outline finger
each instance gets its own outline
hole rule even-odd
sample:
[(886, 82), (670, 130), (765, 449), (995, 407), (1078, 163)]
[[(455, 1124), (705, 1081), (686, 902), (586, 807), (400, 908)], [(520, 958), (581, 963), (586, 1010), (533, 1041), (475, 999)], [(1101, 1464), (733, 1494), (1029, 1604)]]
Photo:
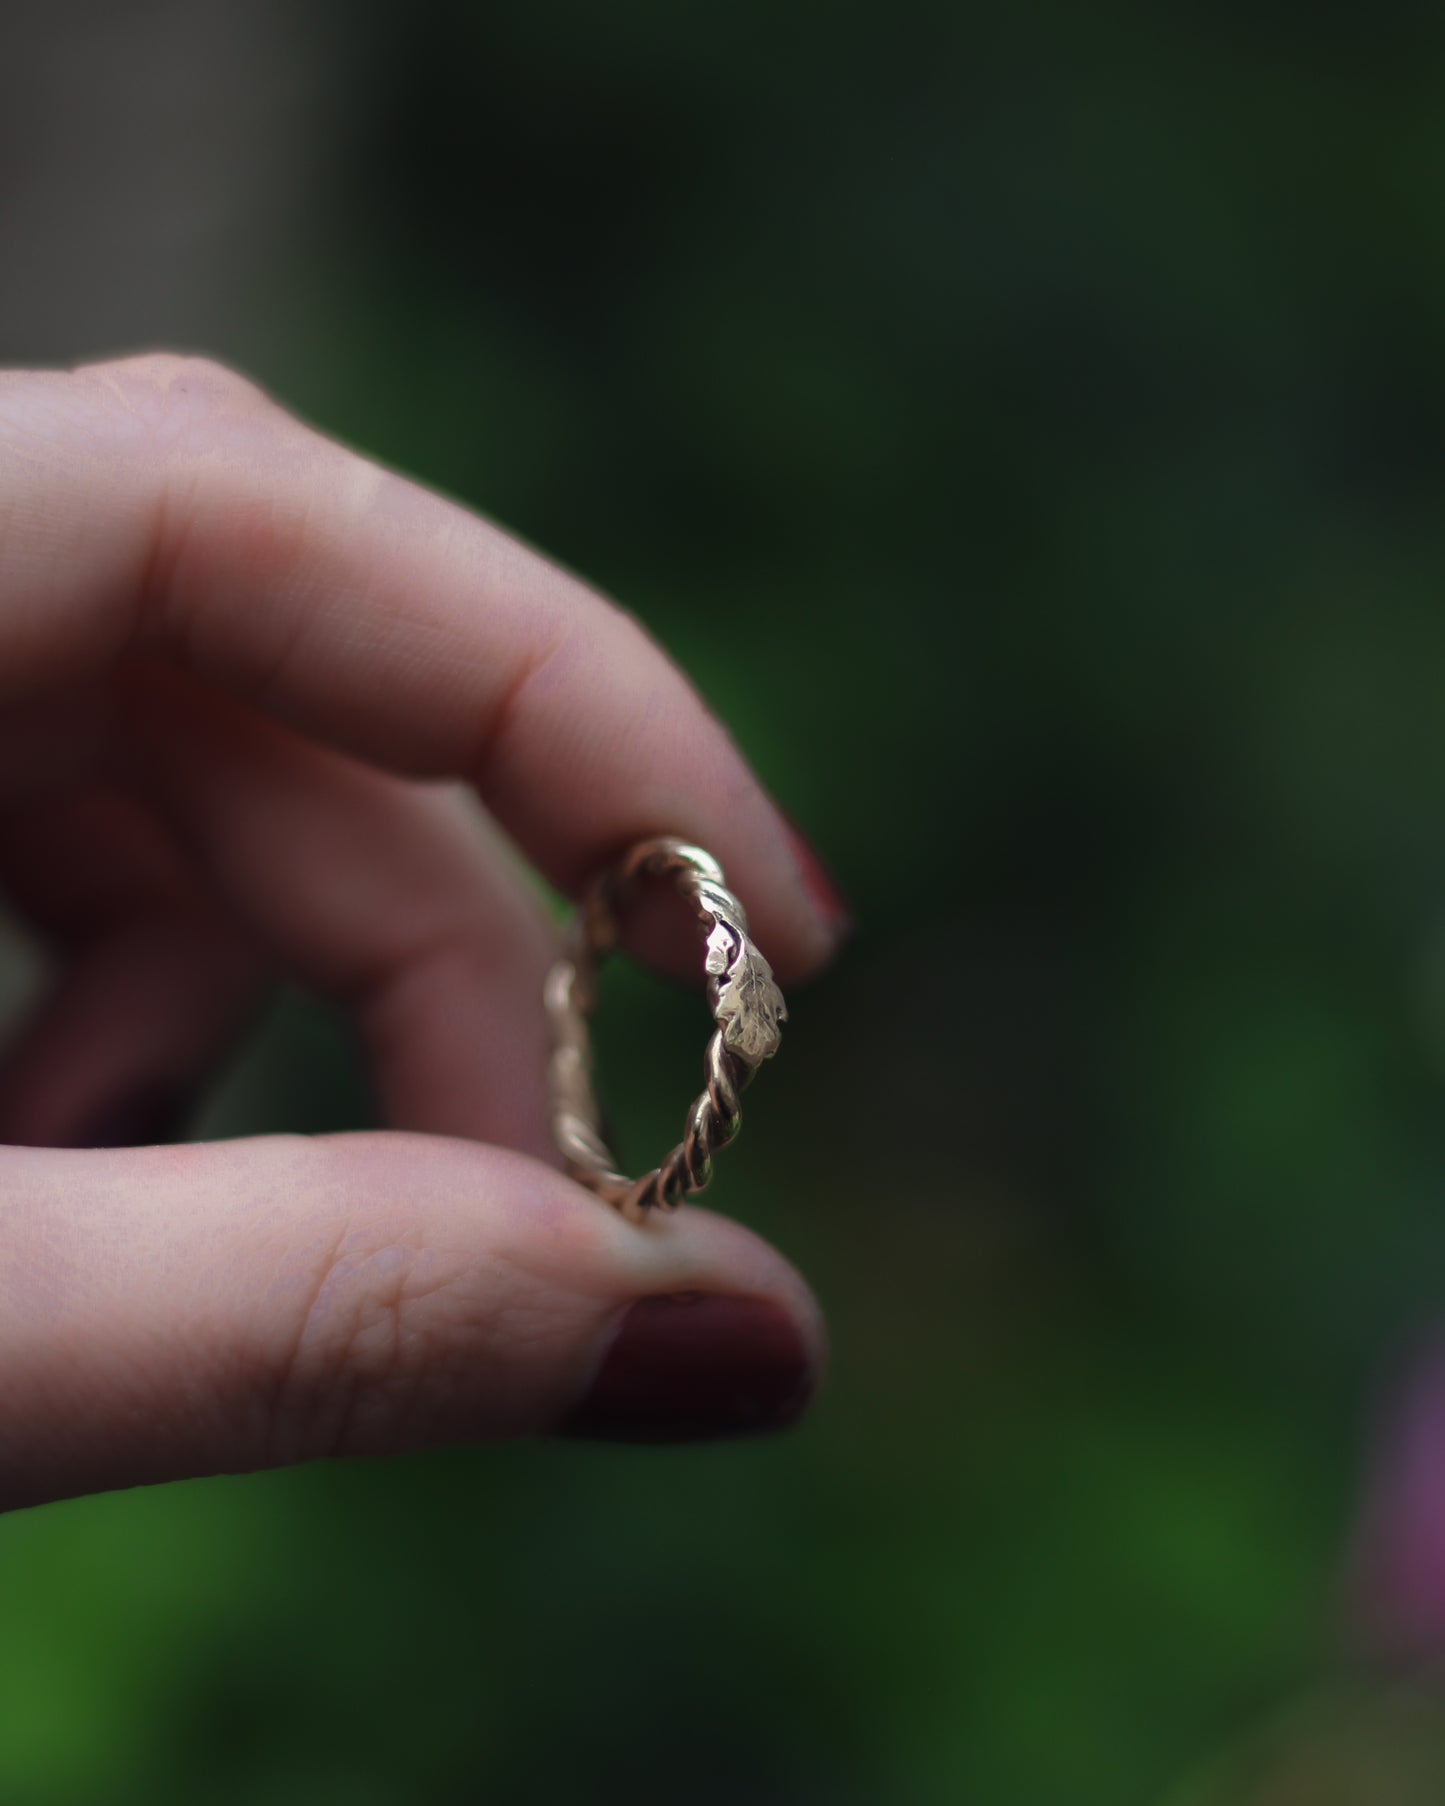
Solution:
[(569, 890), (620, 848), (651, 832), (679, 832), (712, 848), (750, 909), (761, 941), (784, 978), (817, 968), (835, 947), (840, 924), (820, 902), (793, 836), (722, 729), (674, 667), (629, 617), (494, 527), (309, 432), (235, 375), (194, 360), (148, 358), (61, 374), (16, 373), (0, 383), (0, 561), (7, 599), (0, 616), (0, 672), (13, 695), (92, 672), (137, 646), (160, 648), (194, 674), (352, 753), (411, 774), (474, 780), (499, 820), (554, 882)]
[(821, 1321), (803, 1282), (781, 1257), (737, 1224), (690, 1209), (644, 1236), (562, 1176), (521, 1155), (446, 1138), (364, 1135), (309, 1140), (281, 1138), (113, 1153), (12, 1149), (0, 1154), (0, 1186), (7, 1201), (7, 1256), (0, 1268), (0, 1504), (15, 1506), (89, 1490), (342, 1455), (360, 1455), (561, 1430), (647, 1440), (734, 1434), (792, 1422), (809, 1397), (822, 1361)]
[(59, 958), (59, 975), (0, 1059), (0, 1141), (53, 1146), (111, 1145), (167, 1139), (179, 1133), (207, 1077), (257, 1007), (269, 980), (268, 963), (214, 904), (158, 821), (131, 798), (92, 786), (33, 809), (0, 814), (0, 875), (9, 896)]
[(385, 1119), (392, 1126), (490, 1139), (553, 1158), (545, 1086), (548, 1034), (541, 998), (544, 974), (556, 954), (557, 937), (537, 896), (473, 801), (454, 787), (403, 781), (324, 748), (171, 672), (133, 668), (116, 688), (115, 707), (134, 773), (226, 908), (300, 981), (338, 1000), (354, 1014), (370, 1055)]

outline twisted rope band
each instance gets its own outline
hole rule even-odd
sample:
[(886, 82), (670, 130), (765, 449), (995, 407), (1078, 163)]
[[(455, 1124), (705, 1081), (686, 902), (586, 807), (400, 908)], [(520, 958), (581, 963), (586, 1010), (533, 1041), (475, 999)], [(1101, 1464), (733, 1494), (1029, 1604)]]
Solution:
[[(546, 977), (543, 1000), (555, 1035), (550, 1076), (553, 1135), (571, 1173), (631, 1221), (642, 1222), (652, 1209), (674, 1210), (684, 1197), (702, 1191), (712, 1178), (714, 1153), (734, 1139), (740, 1126), (740, 1095), (763, 1060), (777, 1052), (786, 1009), (767, 962), (749, 938), (745, 909), (725, 884), (721, 866), (703, 850), (672, 837), (644, 841), (590, 887), (568, 929), (564, 953)], [(592, 1080), (592, 1059), (587, 1020), (596, 1004), (596, 962), (619, 942), (619, 914), (642, 878), (669, 877), (693, 907), (705, 934), (708, 999), (716, 1025), (705, 1055), (705, 1088), (690, 1109), (683, 1140), (658, 1168), (635, 1180), (621, 1173), (604, 1137)]]

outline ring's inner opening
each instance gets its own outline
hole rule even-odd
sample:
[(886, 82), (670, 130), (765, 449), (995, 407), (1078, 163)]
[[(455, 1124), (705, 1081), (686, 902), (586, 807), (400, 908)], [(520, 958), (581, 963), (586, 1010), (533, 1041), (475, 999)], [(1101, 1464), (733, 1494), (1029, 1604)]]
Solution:
[(675, 878), (644, 877), (630, 884), (618, 912), (622, 948), (628, 957), (656, 972), (685, 983), (690, 989), (701, 990), (704, 979), (704, 937), (695, 906), (681, 891)]
[(604, 958), (598, 967), (597, 1002), (589, 1021), (593, 1050), (593, 1082), (609, 1145), (621, 1168), (635, 1177), (657, 1165), (680, 1139), (688, 1106), (702, 1086), (704, 1048), (712, 1027), (702, 988), (704, 948), (700, 925), (681, 899), (672, 902), (692, 940), (692, 986), (686, 989), (641, 966), (624, 948)]

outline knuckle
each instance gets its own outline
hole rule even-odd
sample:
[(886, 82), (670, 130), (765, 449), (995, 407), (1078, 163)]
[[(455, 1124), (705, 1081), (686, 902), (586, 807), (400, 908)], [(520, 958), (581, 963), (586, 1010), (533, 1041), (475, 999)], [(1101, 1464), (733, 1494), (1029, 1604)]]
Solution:
[(81, 387), (92, 403), (96, 422), (121, 438), (146, 440), (159, 453), (173, 452), (195, 442), (203, 442), (230, 423), (253, 419), (275, 407), (261, 389), (245, 376), (209, 356), (156, 352), (82, 366), (71, 373), (71, 381)]
[(379, 1452), (425, 1439), (425, 1402), (428, 1378), (454, 1338), (459, 1273), (456, 1262), (428, 1247), (420, 1233), (396, 1239), (349, 1226), (320, 1259), (307, 1295), (301, 1300), (291, 1341), (280, 1348), (269, 1426), (271, 1460), (281, 1462), (325, 1456)]
[(131, 355), (80, 366), (73, 372), (77, 377), (103, 380), (129, 390), (147, 389), (159, 395), (198, 392), (218, 397), (239, 398), (259, 397), (261, 392), (255, 383), (230, 366), (208, 355), (159, 351)]

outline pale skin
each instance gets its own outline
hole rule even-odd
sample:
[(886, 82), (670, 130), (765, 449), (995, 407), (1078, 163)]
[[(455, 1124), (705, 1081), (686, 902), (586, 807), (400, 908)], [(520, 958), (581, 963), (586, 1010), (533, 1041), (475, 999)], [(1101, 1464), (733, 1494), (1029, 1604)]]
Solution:
[[(56, 985), (0, 1071), (0, 1509), (117, 1486), (311, 1459), (550, 1432), (586, 1397), (630, 1304), (666, 1294), (767, 1302), (819, 1368), (822, 1324), (806, 1284), (780, 1255), (735, 1221), (692, 1207), (645, 1229), (627, 1224), (557, 1170), (546, 1131), (540, 989), (555, 933), (512, 853), (461, 784), (551, 883), (566, 892), (638, 837), (677, 832), (717, 854), (784, 986), (825, 966), (838, 941), (781, 816), (689, 684), (627, 615), (490, 524), (312, 433), (241, 377), (203, 360), (152, 356), (61, 372), (0, 374), (0, 883), (61, 959)], [(219, 1059), (277, 971), (344, 1003), (358, 1026), (388, 1127), (381, 1133), (152, 1147), (84, 1147), (87, 1126)], [(680, 1109), (696, 1085), (679, 1073)]]

